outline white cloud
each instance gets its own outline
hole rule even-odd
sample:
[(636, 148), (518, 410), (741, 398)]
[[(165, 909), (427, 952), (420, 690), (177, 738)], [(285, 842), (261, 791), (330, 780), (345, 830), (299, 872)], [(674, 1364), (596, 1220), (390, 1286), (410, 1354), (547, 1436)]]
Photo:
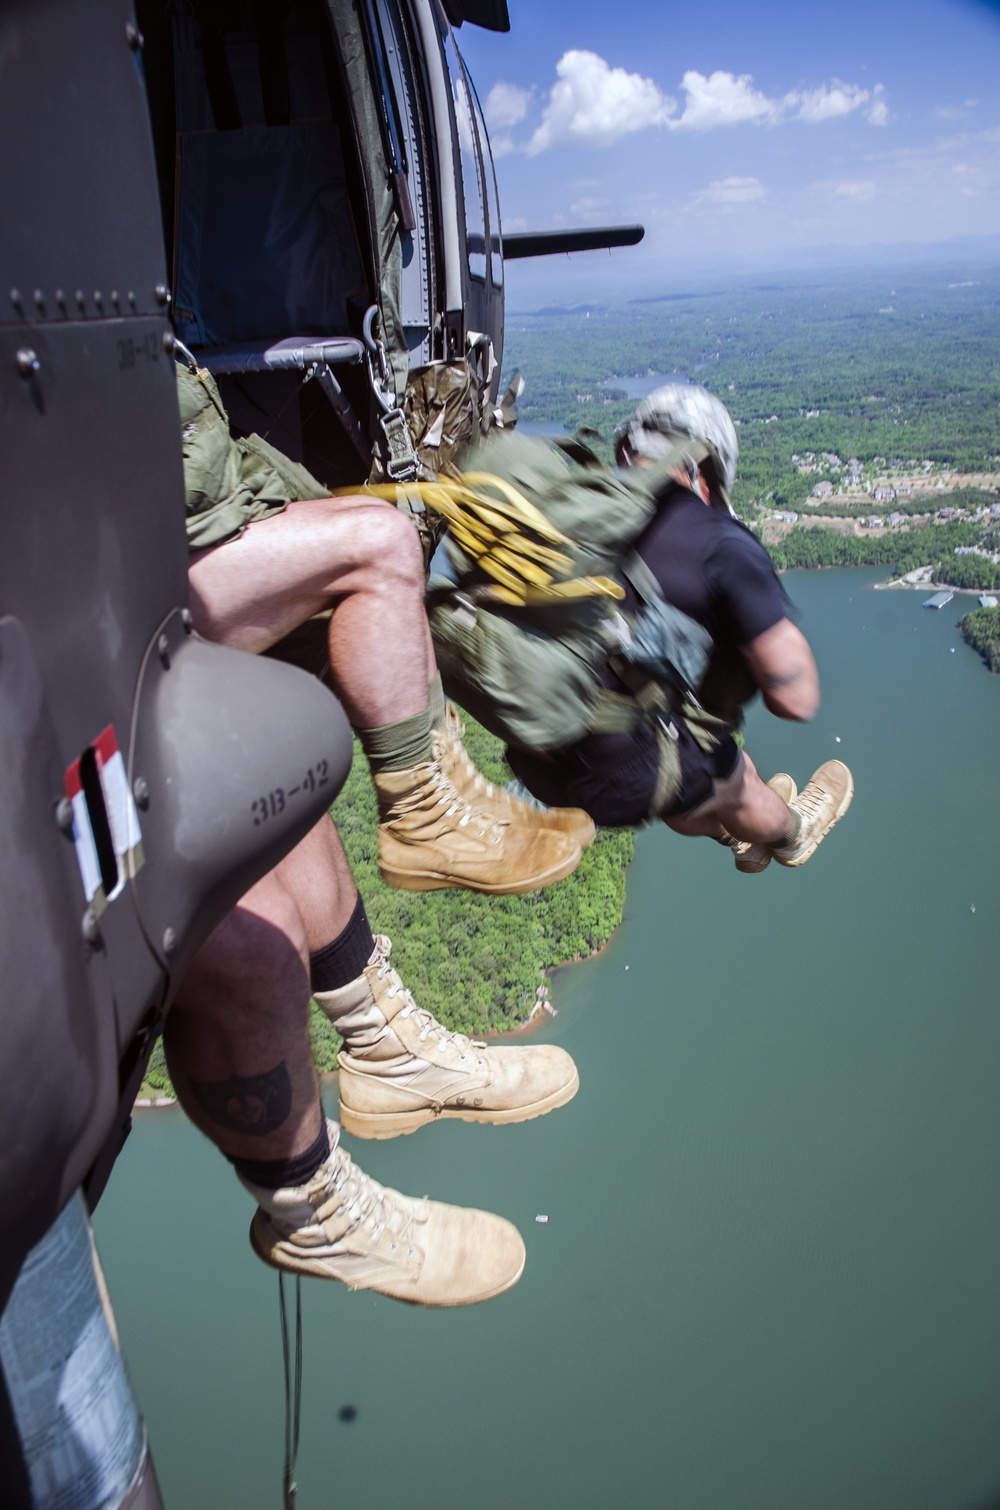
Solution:
[(542, 120), (527, 146), (528, 155), (534, 156), (558, 144), (568, 142), (590, 146), (610, 146), (628, 133), (667, 123), (677, 103), (663, 94), (652, 80), (610, 65), (594, 52), (570, 49), (557, 63), (557, 81), (552, 87)]
[(484, 111), (488, 127), (492, 130), (505, 130), (519, 124), (525, 117), (534, 91), (501, 81), (491, 87), (485, 102)]
[(875, 182), (868, 180), (850, 180), (848, 181), (821, 181), (812, 185), (813, 189), (835, 198), (858, 203), (866, 202), (874, 198), (877, 191)]
[(682, 86), (686, 95), (685, 107), (680, 118), (668, 122), (673, 129), (701, 131), (748, 122), (776, 124), (782, 113), (781, 101), (772, 100), (753, 87), (752, 75), (747, 74), (736, 76), (730, 72), (718, 70), (707, 77), (696, 70), (689, 70), (683, 75)]
[(757, 177), (737, 176), (730, 176), (711, 183), (695, 197), (694, 203), (726, 208), (759, 201), (767, 197), (767, 190)]
[(797, 117), (805, 122), (816, 123), (846, 115), (861, 107), (870, 97), (869, 91), (858, 86), (846, 84), (835, 80), (831, 86), (823, 85), (814, 90), (787, 96), (788, 101), (794, 100), (798, 103)]
[(890, 117), (888, 106), (884, 98), (884, 86), (878, 83), (873, 90), (873, 102), (867, 114), (867, 119), (871, 125), (879, 127), (886, 125)]
[(954, 120), (966, 118), (971, 110), (975, 108), (979, 103), (977, 99), (965, 99), (961, 105), (939, 106), (935, 107), (935, 115), (941, 120)]
[[(612, 66), (594, 52), (576, 49), (565, 52), (557, 65), (557, 81), (551, 88), (541, 121), (525, 149), (531, 157), (560, 144), (608, 147), (630, 133), (655, 127), (679, 131), (705, 131), (743, 124), (775, 126), (791, 119), (814, 125), (846, 116), (867, 107), (867, 121), (876, 126), (887, 124), (889, 113), (882, 84), (871, 89), (836, 79), (809, 90), (794, 90), (773, 98), (755, 87), (752, 75), (719, 70), (707, 75), (693, 69), (684, 72), (681, 84), (684, 96), (683, 109), (650, 78)], [(506, 126), (517, 124), (527, 111), (531, 92), (498, 83), (487, 98), (487, 116), (491, 124)]]
[(503, 158), (518, 149), (513, 138), (508, 132), (501, 135), (490, 137), (490, 147), (494, 160)]
[(837, 80), (810, 90), (793, 90), (780, 97), (770, 97), (754, 87), (751, 74), (738, 75), (720, 70), (707, 76), (690, 69), (683, 77), (682, 86), (687, 96), (682, 116), (667, 123), (674, 129), (703, 131), (725, 126), (747, 123), (773, 126), (792, 118), (812, 125), (845, 116), (872, 102), (868, 117), (872, 124), (882, 125), (888, 120), (888, 110), (883, 98), (883, 85), (871, 90)]

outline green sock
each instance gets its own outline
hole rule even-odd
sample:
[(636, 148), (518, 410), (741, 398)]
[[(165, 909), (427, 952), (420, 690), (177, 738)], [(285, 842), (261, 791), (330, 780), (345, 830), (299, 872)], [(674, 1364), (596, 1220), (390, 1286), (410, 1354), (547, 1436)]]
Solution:
[(373, 729), (360, 729), (356, 731), (373, 773), (408, 770), (432, 758), (432, 728), (431, 711), (428, 707), (421, 713), (392, 724)]
[(445, 699), (441, 677), (439, 672), (435, 672), (428, 685), (429, 704), (432, 729), (443, 729), (445, 725)]
[(801, 814), (794, 809), (790, 809), (791, 817), (791, 826), (788, 836), (781, 843), (778, 847), (783, 849), (792, 847), (798, 840), (801, 832), (802, 822)]

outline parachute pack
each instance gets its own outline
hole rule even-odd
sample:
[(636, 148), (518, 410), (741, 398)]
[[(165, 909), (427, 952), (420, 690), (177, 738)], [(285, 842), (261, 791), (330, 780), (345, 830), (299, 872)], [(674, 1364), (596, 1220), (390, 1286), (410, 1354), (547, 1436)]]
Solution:
[[(556, 751), (591, 733), (633, 729), (643, 722), (666, 724), (682, 702), (690, 702), (706, 666), (711, 643), (707, 630), (665, 602), (654, 578), (632, 548), (655, 512), (655, 492), (674, 467), (702, 458), (700, 443), (683, 439), (653, 469), (607, 469), (580, 439), (551, 445), (540, 439), (498, 430), (467, 452), (461, 482), (415, 483), (424, 507), (446, 520), (447, 574), (431, 572), (428, 611), (438, 664), (446, 692), (482, 724), (510, 744), (528, 750)], [(629, 581), (643, 605), (638, 613), (624, 613), (622, 578)], [(609, 665), (625, 689), (617, 692), (604, 686)]]

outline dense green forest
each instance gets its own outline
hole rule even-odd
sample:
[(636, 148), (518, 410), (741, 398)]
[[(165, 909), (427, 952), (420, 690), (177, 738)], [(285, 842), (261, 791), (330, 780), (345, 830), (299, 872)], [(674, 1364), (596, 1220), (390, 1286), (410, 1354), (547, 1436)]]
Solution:
[[(377, 816), (374, 791), (360, 747), (356, 745), (351, 773), (332, 810), (374, 932), (388, 934), (393, 940), (392, 962), (418, 1001), (450, 1028), (471, 1033), (492, 1033), (515, 1027), (530, 1015), (544, 971), (604, 947), (621, 918), (625, 895), (625, 869), (634, 851), (632, 830), (602, 830), (572, 876), (542, 892), (518, 897), (491, 897), (458, 890), (417, 893), (392, 890), (382, 882), (377, 869)], [(502, 760), (502, 743), (470, 721), (464, 742), (472, 759), (488, 779), (503, 784), (511, 775)], [(311, 1031), (316, 1061), (322, 1072), (335, 1068), (339, 1039), (324, 1015), (311, 1004)], [(142, 1095), (171, 1095), (162, 1044), (156, 1044)]]
[(959, 620), (958, 627), (969, 645), (978, 651), (991, 671), (1000, 674), (1000, 607), (980, 607)]
[(1000, 567), (981, 555), (955, 555), (955, 549), (978, 544), (984, 532), (977, 521), (957, 520), (900, 533), (866, 536), (846, 536), (831, 528), (794, 526), (779, 543), (767, 546), (778, 569), (843, 565), (882, 565), (892, 568), (892, 575), (902, 575), (919, 567), (932, 565), (934, 579), (961, 588), (989, 590), (1000, 585)]
[(587, 423), (608, 436), (634, 405), (614, 377), (677, 373), (702, 382), (725, 401), (740, 426), (741, 466), (734, 502), (744, 516), (765, 503), (796, 507), (808, 496), (817, 477), (800, 473), (791, 457), (802, 452), (828, 452), (866, 464), (926, 461), (968, 472), (995, 469), (1000, 448), (996, 419), (1000, 372), (1000, 276), (995, 269), (939, 268), (884, 274), (856, 273), (848, 277), (738, 286), (707, 292), (674, 292), (615, 309), (597, 306), (507, 316), (505, 370), (520, 369), (528, 382), (520, 407), (523, 418), (574, 427)]

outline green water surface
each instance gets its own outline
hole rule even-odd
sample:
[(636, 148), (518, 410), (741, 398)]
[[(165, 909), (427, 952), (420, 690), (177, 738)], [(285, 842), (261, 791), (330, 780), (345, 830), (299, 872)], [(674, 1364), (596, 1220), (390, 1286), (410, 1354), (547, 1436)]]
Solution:
[[(521, 1226), (529, 1256), (522, 1282), (499, 1301), (463, 1310), (430, 1313), (314, 1281), (304, 1284), (306, 1347), (299, 1509), (627, 1507), (687, 1510), (981, 1510), (1000, 1502), (1000, 1016), (997, 981), (1000, 686), (953, 631), (962, 598), (939, 614), (921, 609), (922, 594), (871, 591), (876, 572), (793, 573), (787, 580), (822, 666), (824, 709), (804, 729), (753, 713), (746, 742), (765, 775), (786, 768), (802, 783), (820, 761), (839, 755), (853, 767), (857, 789), (853, 809), (805, 869), (741, 877), (722, 848), (651, 830), (641, 835), (629, 881), (626, 920), (604, 957), (556, 976), (557, 1019), (542, 1030), (576, 1056), (583, 1086), (572, 1105), (535, 1123), (500, 1129), (441, 1125), (400, 1141), (352, 1146), (365, 1169), (404, 1191), (497, 1209)], [(282, 1383), (275, 1275), (252, 1256), (245, 1237), (253, 1206), (222, 1159), (175, 1111), (140, 1115), (95, 1222), (130, 1369), (147, 1422), (168, 1510), (260, 1510), (281, 1505)]]

